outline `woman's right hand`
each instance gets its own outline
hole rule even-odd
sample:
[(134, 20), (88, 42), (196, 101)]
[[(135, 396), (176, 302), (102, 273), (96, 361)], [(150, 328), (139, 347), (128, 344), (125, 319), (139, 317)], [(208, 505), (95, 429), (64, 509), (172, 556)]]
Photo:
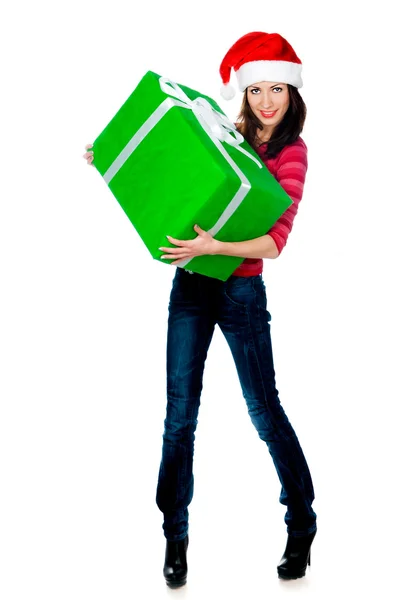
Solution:
[[(87, 161), (87, 162), (90, 166), (93, 161), (94, 157), (94, 152), (92, 151), (87, 151), (83, 156)], [(86, 150), (90, 150), (88, 149), (93, 147), (93, 145), (91, 144), (87, 144), (85, 147)]]

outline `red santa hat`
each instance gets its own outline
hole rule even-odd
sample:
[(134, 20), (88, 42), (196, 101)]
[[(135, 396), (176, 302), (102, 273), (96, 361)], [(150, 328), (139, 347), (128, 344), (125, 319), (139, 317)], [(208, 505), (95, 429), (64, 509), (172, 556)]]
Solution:
[(239, 89), (242, 93), (249, 85), (263, 81), (270, 81), (289, 84), (299, 88), (303, 85), (301, 76), (302, 64), (292, 47), (286, 39), (277, 33), (251, 32), (240, 38), (228, 51), (220, 65), (220, 74), (224, 85), (221, 89), (221, 94), (224, 99), (229, 100), (235, 96), (235, 89), (230, 83), (230, 75), (232, 67), (236, 73)]

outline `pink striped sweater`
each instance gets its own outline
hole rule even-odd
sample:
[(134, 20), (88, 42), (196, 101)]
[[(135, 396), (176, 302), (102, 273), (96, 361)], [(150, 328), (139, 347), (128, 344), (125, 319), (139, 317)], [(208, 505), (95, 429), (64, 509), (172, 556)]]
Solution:
[[(266, 153), (267, 143), (263, 144), (256, 149), (257, 153), (288, 195), (292, 198), (293, 203), (283, 214), (267, 233), (272, 237), (280, 254), (286, 244), (288, 236), (292, 229), (294, 218), (297, 213), (299, 203), (302, 197), (308, 163), (307, 162), (307, 146), (300, 136), (295, 142), (287, 146), (275, 157), (270, 159), (266, 158)], [(246, 258), (241, 264), (233, 273), (233, 275), (246, 277), (260, 274), (263, 270), (263, 259), (252, 259)]]

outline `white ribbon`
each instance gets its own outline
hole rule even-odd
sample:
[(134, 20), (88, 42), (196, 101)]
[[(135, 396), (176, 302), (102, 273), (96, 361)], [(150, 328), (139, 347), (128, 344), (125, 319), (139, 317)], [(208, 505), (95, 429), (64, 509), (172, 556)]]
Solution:
[[(251, 185), (247, 178), (227, 152), (222, 144), (224, 142), (235, 148), (253, 161), (260, 168), (264, 167), (259, 160), (239, 145), (245, 140), (227, 117), (216, 111), (206, 99), (201, 97), (191, 100), (181, 88), (174, 82), (167, 78), (161, 77), (159, 81), (162, 91), (169, 96), (163, 101), (138, 130), (116, 158), (103, 176), (104, 180), (108, 184), (120, 169), (129, 157), (148, 134), (170, 109), (176, 106), (187, 109), (191, 109), (197, 120), (229, 164), (240, 178), (241, 183), (240, 187), (215, 224), (208, 231), (213, 237), (217, 234), (241, 203), (250, 190)], [(178, 267), (183, 267), (195, 257), (178, 262)]]
[(226, 116), (215, 110), (212, 106), (205, 98), (201, 97), (191, 100), (179, 86), (179, 85), (167, 78), (161, 77), (159, 81), (162, 91), (168, 95), (175, 98), (183, 103), (185, 108), (191, 108), (194, 114), (201, 125), (211, 137), (235, 147), (241, 152), (256, 163), (262, 169), (262, 165), (259, 160), (239, 145), (245, 141), (243, 137)]

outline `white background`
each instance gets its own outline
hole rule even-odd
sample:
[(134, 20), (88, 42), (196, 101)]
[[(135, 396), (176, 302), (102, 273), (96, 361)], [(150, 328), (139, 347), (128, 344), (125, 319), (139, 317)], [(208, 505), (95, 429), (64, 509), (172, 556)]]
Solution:
[[(414, 598), (418, 532), (416, 412), (418, 400), (418, 308), (417, 65), (416, 29), (410, 9), (414, 2), (225, 2), (221, 3), (103, 2), (16, 2), (1, 11), (1, 243), (0, 596), (4, 600), (41, 598), (67, 600), (162, 598), (175, 594), (192, 599), (242, 597), (271, 599), (297, 592), (301, 597), (348, 598), (397, 593), (405, 599)], [(228, 48), (245, 32), (278, 31), (289, 40), (303, 63), (303, 97), (309, 110), (302, 138), (307, 142), (309, 166), (303, 199), (286, 247), (278, 260), (264, 260), (279, 396), (303, 448), (313, 477), (318, 528), (307, 576), (299, 581), (279, 582), (275, 570), (286, 544), (285, 507), (279, 504), (280, 485), (270, 455), (250, 421), (227, 344), (217, 329), (208, 357), (195, 448), (195, 494), (190, 509), (189, 581), (185, 589), (169, 591), (162, 576), (165, 544), (155, 497), (165, 411), (165, 352), (168, 298), (175, 268), (155, 262), (97, 171), (83, 160), (84, 146), (96, 138), (149, 69), (215, 98), (233, 121), (237, 115), (241, 95), (226, 103), (219, 95), (219, 65)]]

